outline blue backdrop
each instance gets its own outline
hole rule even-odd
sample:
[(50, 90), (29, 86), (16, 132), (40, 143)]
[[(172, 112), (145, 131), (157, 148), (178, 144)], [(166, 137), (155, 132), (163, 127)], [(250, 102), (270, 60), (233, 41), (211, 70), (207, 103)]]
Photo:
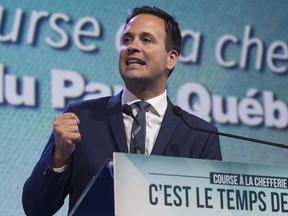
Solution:
[[(2, 175), (0, 189), (0, 215), (24, 215), (21, 202), (22, 185), (30, 174), (42, 151), (51, 132), (54, 116), (60, 114), (67, 102), (115, 94), (121, 90), (123, 83), (118, 73), (118, 58), (119, 38), (129, 9), (144, 4), (157, 6), (172, 14), (179, 23), (184, 40), (180, 60), (168, 83), (168, 93), (173, 102), (188, 111), (202, 117), (216, 125), (220, 131), (281, 143), (287, 144), (288, 106), (287, 70), (288, 52), (287, 34), (288, 2), (284, 0), (268, 1), (246, 0), (231, 0), (215, 1), (211, 0), (193, 1), (178, 0), (177, 2), (163, 1), (95, 1), (91, 0), (57, 1), (30, 0), (12, 1), (5, 0), (0, 3), (0, 111), (1, 115), (0, 134), (1, 138), (0, 167)], [(221, 147), (225, 161), (283, 165), (288, 165), (288, 151), (279, 148), (221, 137)], [(63, 207), (58, 215), (65, 215), (68, 207)]]

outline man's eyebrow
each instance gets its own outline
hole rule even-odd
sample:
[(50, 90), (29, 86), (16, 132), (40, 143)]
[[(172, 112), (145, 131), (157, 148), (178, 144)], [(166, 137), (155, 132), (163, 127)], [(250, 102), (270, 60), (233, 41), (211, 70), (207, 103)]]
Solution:
[(128, 36), (132, 36), (134, 35), (130, 32), (125, 32), (122, 36), (122, 38)]
[[(144, 36), (150, 36), (154, 37), (154, 35), (150, 32), (143, 32), (139, 35), (143, 37)], [(127, 36), (133, 36), (135, 35), (131, 32), (125, 32), (122, 36), (122, 37)]]
[(152, 33), (148, 32), (144, 32), (140, 35), (145, 36), (150, 36), (154, 37), (154, 35)]

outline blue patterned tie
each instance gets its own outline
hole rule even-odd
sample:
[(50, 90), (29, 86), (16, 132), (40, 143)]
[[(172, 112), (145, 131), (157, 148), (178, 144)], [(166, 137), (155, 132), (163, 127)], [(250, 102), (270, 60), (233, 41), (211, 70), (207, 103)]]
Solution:
[[(136, 116), (137, 121), (134, 120), (133, 123), (131, 132), (130, 151), (132, 153), (138, 153), (145, 154), (145, 149), (146, 129), (146, 113), (147, 109), (150, 105), (149, 103), (141, 101), (139, 101), (134, 104), (139, 108), (137, 115)], [(138, 129), (140, 125), (140, 128), (137, 132), (137, 127)], [(138, 120), (139, 126), (137, 123)]]

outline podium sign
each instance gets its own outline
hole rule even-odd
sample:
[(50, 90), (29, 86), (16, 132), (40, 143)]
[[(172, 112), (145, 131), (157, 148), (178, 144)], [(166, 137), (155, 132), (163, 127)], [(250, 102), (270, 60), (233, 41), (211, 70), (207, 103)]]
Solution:
[(157, 216), (161, 215), (170, 216), (213, 216), (217, 215), (226, 216), (236, 215), (241, 216), (255, 215), (259, 216), (288, 215), (288, 167), (225, 162), (220, 161), (192, 159), (157, 156), (149, 156), (132, 154), (114, 153), (114, 180), (115, 216)]

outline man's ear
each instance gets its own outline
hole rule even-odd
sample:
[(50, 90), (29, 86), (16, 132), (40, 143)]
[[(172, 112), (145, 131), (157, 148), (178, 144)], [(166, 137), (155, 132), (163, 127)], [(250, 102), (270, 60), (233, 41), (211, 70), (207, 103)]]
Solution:
[(177, 51), (176, 50), (172, 50), (168, 52), (167, 61), (167, 69), (172, 70), (176, 65), (178, 61), (179, 57), (179, 55)]

